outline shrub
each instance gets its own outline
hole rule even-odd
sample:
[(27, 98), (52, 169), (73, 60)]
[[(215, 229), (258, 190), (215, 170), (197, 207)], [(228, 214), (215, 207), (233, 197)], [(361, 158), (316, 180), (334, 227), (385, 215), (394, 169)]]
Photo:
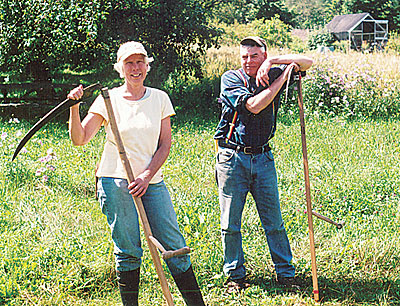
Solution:
[(178, 116), (197, 116), (207, 118), (214, 116), (218, 116), (219, 110), (217, 102), (217, 98), (219, 94), (220, 81), (220, 77), (211, 76), (210, 78), (202, 78), (200, 79), (193, 76), (187, 76), (183, 74), (175, 73), (170, 75), (169, 79), (164, 83), (162, 88), (168, 93), (172, 101)]
[(219, 26), (223, 29), (224, 33), (222, 37), (222, 44), (232, 45), (233, 44), (239, 44), (240, 40), (245, 37), (250, 35), (257, 36), (261, 37), (265, 39), (269, 47), (288, 47), (292, 40), (292, 37), (290, 33), (290, 26), (281, 21), (277, 15), (269, 19), (258, 19), (251, 22), (247, 24), (240, 24), (236, 22), (232, 25), (222, 24)]
[(254, 24), (258, 36), (262, 37), (267, 41), (268, 46), (279, 47), (279, 48), (288, 47), (290, 42), (292, 41), (291, 30), (290, 26), (282, 22), (277, 15), (269, 20), (256, 20), (251, 23)]
[(307, 45), (310, 50), (314, 50), (318, 48), (320, 46), (330, 46), (334, 43), (334, 39), (332, 35), (328, 30), (324, 28), (320, 28), (320, 29), (315, 30), (310, 33)]
[(329, 64), (317, 66), (309, 70), (305, 79), (304, 86), (304, 98), (307, 109), (311, 113), (329, 115), (343, 115), (349, 117), (378, 118), (397, 117), (400, 115), (400, 87), (395, 79), (386, 74), (380, 75), (379, 71), (374, 70), (372, 66), (364, 63), (363, 67), (356, 66), (351, 72), (343, 72), (340, 67), (332, 68)]
[(303, 53), (305, 52), (307, 48), (307, 44), (302, 39), (298, 37), (293, 35), (292, 38), (291, 42), (289, 44), (289, 49), (294, 52), (297, 53)]
[(349, 42), (346, 40), (342, 41), (336, 41), (332, 44), (335, 49), (335, 50), (346, 53), (347, 51), (348, 53), (349, 47)]
[(391, 32), (389, 36), (389, 39), (387, 43), (387, 50), (393, 51), (396, 54), (400, 55), (400, 33), (398, 32)]
[(304, 83), (304, 99), (306, 102), (306, 106), (310, 112), (316, 112), (328, 115), (334, 115), (346, 113), (349, 114), (349, 105), (348, 98), (345, 91), (345, 83), (343, 77), (336, 72), (329, 68), (326, 69), (322, 67), (316, 67), (308, 72), (308, 74)]

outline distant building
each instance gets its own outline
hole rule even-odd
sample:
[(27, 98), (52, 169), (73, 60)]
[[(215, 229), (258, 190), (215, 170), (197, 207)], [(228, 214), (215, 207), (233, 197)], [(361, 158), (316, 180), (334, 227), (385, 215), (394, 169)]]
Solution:
[(385, 45), (388, 39), (388, 20), (376, 20), (368, 13), (360, 13), (358, 14), (351, 14), (335, 16), (326, 26), (329, 31), (333, 34), (334, 38), (340, 41), (347, 40), (349, 43), (349, 47), (353, 49), (361, 50), (365, 44), (370, 48), (382, 49)]

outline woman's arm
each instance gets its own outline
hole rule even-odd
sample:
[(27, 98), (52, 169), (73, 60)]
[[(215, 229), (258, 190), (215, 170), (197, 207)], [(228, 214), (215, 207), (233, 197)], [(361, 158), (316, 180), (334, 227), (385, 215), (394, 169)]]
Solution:
[[(86, 144), (93, 138), (100, 128), (104, 118), (98, 114), (89, 113), (81, 123), (79, 111), (79, 103), (70, 108), (69, 131), (70, 136), (72, 143), (76, 146), (81, 146)], [(82, 97), (83, 93), (83, 88), (81, 84), (80, 86), (72, 90), (67, 96), (70, 99), (78, 100)]]
[(130, 194), (136, 197), (140, 197), (144, 195), (147, 190), (149, 183), (153, 177), (165, 162), (169, 154), (171, 146), (171, 128), (170, 117), (168, 117), (161, 120), (161, 127), (158, 145), (158, 147), (150, 163), (146, 169), (140, 174), (138, 176), (133, 182), (129, 184)]

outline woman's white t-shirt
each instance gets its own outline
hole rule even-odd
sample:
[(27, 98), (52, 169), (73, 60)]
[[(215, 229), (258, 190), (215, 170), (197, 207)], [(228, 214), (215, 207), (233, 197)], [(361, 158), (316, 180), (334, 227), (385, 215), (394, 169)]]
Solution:
[[(158, 147), (158, 143), (160, 134), (161, 120), (169, 116), (175, 115), (171, 101), (166, 93), (158, 89), (146, 87), (146, 94), (141, 100), (135, 101), (128, 100), (123, 97), (123, 89), (120, 86), (109, 91), (110, 98), (115, 115), (117, 125), (123, 141), (126, 153), (132, 168), (135, 177), (142, 173), (150, 163)], [(100, 94), (89, 109), (89, 113), (93, 113), (101, 115), (105, 120), (104, 125), (106, 133), (106, 140), (100, 163), (95, 176), (99, 177), (127, 178), (125, 170), (121, 161), (114, 137), (112, 133), (103, 97)], [(162, 172), (160, 168), (150, 181), (151, 185), (162, 181)]]

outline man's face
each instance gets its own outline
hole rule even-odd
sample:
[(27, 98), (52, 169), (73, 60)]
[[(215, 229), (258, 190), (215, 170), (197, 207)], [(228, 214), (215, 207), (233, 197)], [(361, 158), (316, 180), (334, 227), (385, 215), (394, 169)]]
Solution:
[(246, 74), (252, 77), (256, 77), (258, 69), (267, 57), (267, 53), (262, 51), (261, 47), (255, 46), (240, 46), (241, 65), (244, 70)]

